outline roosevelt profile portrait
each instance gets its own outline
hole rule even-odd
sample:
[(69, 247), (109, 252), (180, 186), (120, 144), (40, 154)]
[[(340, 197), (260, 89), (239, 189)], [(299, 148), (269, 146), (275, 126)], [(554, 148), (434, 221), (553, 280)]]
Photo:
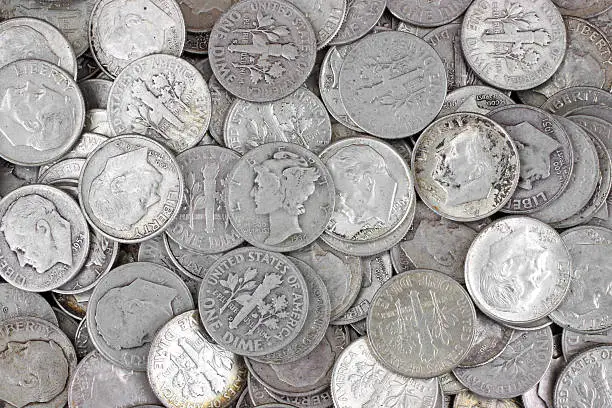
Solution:
[(27, 25), (17, 25), (6, 29), (0, 32), (0, 67), (14, 61), (26, 59), (35, 59), (47, 61), (59, 66), (61, 58), (51, 49), (46, 38), (42, 33)]

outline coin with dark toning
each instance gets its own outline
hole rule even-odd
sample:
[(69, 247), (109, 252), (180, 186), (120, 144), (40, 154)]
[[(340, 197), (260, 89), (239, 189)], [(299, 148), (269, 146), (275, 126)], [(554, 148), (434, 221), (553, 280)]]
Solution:
[(108, 98), (113, 82), (113, 81), (102, 79), (87, 79), (78, 83), (84, 98), (86, 109), (106, 109), (107, 107)]
[(474, 367), (486, 364), (500, 355), (510, 343), (514, 330), (499, 324), (489, 318), (481, 312), (477, 310), (476, 316), (475, 335), (474, 343), (468, 354), (459, 366), (463, 368), (467, 368)]
[(7, 320), (16, 317), (36, 317), (47, 321), (57, 326), (58, 320), (48, 302), (39, 294), (26, 291), (17, 288), (8, 283), (0, 283), (0, 321)]
[(207, 270), (216, 260), (222, 256), (222, 253), (208, 254), (204, 254), (196, 252), (181, 246), (171, 239), (169, 239), (167, 234), (163, 234), (163, 240), (164, 246), (170, 259), (178, 269), (181, 272), (192, 280), (196, 281), (199, 283), (204, 276)]
[(417, 270), (412, 272), (400, 274), (387, 281), (375, 295), (367, 319), (367, 329), (373, 354), (386, 367), (398, 373), (415, 378), (428, 378), (442, 374), (457, 366), (467, 355), (473, 343), (476, 316), (474, 306), (468, 294), (459, 283), (441, 273), (428, 270)]
[(314, 2), (310, 0), (287, 0), (297, 7), (307, 18), (311, 24), (314, 31), (317, 43), (317, 48), (320, 49), (327, 45), (335, 36), (343, 23), (347, 10), (347, 0), (330, 0)]
[(581, 107), (596, 105), (603, 105), (612, 108), (612, 94), (600, 88), (584, 86), (576, 86), (560, 90), (550, 97), (545, 102), (540, 108), (546, 111), (562, 116), (566, 116), (571, 112)]
[(340, 45), (354, 42), (368, 33), (377, 23), (385, 10), (386, 0), (348, 0), (347, 10), (342, 24), (335, 37), (331, 38), (330, 45)]
[(259, 407), (259, 406), (270, 403), (274, 403), (275, 399), (270, 395), (267, 388), (262, 384), (250, 373), (248, 375), (248, 386), (249, 398), (253, 406)]
[(471, 0), (461, 0), (415, 1), (393, 0), (387, 0), (387, 6), (391, 13), (399, 19), (417, 26), (430, 27), (437, 27), (451, 22), (463, 14), (470, 4)]
[(484, 86), (465, 86), (448, 93), (438, 117), (445, 116), (457, 112), (467, 112), (485, 115), (491, 111), (503, 106), (514, 104), (514, 101), (507, 95), (497, 89)]

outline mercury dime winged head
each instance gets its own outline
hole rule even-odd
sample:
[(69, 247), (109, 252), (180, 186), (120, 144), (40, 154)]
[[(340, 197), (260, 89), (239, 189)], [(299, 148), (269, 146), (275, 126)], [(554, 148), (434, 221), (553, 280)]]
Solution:
[(62, 217), (58, 212), (54, 203), (36, 194), (20, 197), (11, 204), (2, 218), (0, 228), (10, 249), (16, 254), (21, 267), (31, 265), (37, 273), (41, 274), (46, 272), (56, 264), (61, 263), (68, 266), (72, 266), (71, 233), (71, 227), (70, 222)]
[(398, 184), (387, 168), (384, 157), (371, 147), (367, 145), (358, 145), (354, 144), (343, 148), (330, 157), (326, 164), (333, 178), (336, 189), (336, 205), (332, 216), (333, 232), (350, 239), (360, 232), (366, 229), (384, 226), (389, 222)]
[(0, 395), (0, 400), (4, 400), (17, 407), (21, 408), (33, 403), (45, 403), (51, 401), (65, 389), (69, 374), (69, 365), (61, 347), (52, 340), (47, 341), (39, 340), (34, 340), (23, 343), (17, 342), (8, 342), (6, 349), (0, 352)]
[(149, 208), (160, 201), (159, 186), (163, 179), (162, 174), (148, 162), (148, 149), (143, 147), (136, 150), (121, 154), (108, 159), (102, 172), (92, 181), (89, 196), (89, 201), (93, 215), (105, 225), (117, 230), (125, 230), (130, 228), (144, 217), (147, 213)]
[(256, 174), (253, 187), (250, 193), (255, 202), (255, 213), (262, 215), (269, 214), (270, 233), (264, 242), (269, 245), (279, 244), (291, 236), (302, 232), (298, 216), (304, 214), (305, 210), (304, 204), (315, 191), (315, 182), (321, 177), (317, 168), (311, 167), (305, 159), (294, 153), (281, 151), (274, 154), (272, 158), (266, 160), (259, 164), (255, 165), (254, 170)]
[(58, 66), (60, 62), (60, 57), (53, 51), (44, 35), (38, 31), (26, 25), (20, 25), (5, 29), (4, 31), (0, 32), (0, 66), (3, 66), (13, 61), (27, 59), (36, 59), (48, 61), (53, 63)]

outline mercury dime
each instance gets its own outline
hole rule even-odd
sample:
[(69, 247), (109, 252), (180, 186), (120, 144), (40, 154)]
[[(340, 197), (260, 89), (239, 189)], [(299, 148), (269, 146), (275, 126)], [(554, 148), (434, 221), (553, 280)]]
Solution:
[(549, 97), (541, 107), (544, 110), (562, 116), (566, 116), (572, 111), (581, 107), (595, 105), (604, 105), (612, 108), (612, 94), (599, 88), (584, 86), (575, 86), (561, 90)]
[(566, 34), (561, 15), (551, 0), (507, 0), (491, 3), (487, 0), (475, 0), (465, 14), (461, 37), (466, 60), (479, 77), (495, 87), (511, 90), (521, 90), (533, 88), (549, 79), (563, 62), (566, 48)]
[(199, 311), (206, 330), (217, 343), (238, 354), (249, 356), (260, 356), (277, 351), (291, 343), (302, 328), (306, 319), (309, 295), (305, 280), (297, 268), (283, 255), (251, 247), (244, 247), (232, 251), (224, 255), (211, 266), (204, 277), (199, 294)]
[(53, 310), (47, 301), (40, 294), (25, 291), (17, 288), (8, 283), (0, 283), (0, 321), (4, 321), (16, 317), (36, 317), (47, 321), (57, 326), (58, 320)]
[(498, 357), (505, 349), (510, 342), (514, 331), (511, 329), (503, 326), (488, 318), (484, 314), (477, 310), (476, 314), (475, 337), (474, 343), (465, 359), (458, 365), (463, 368), (468, 368), (483, 365)]
[(518, 150), (520, 162), (520, 177), (518, 181), (518, 186), (502, 211), (512, 213), (527, 213), (534, 212), (544, 207), (561, 195), (568, 185), (573, 168), (574, 156), (571, 142), (567, 134), (558, 121), (550, 114), (539, 109), (524, 105), (511, 105), (497, 109), (488, 114), (489, 118), (498, 123), (507, 131)]
[(605, 0), (553, 0), (553, 1), (563, 15), (585, 18), (590, 18), (603, 13), (612, 7), (609, 1)]
[(152, 389), (164, 405), (176, 407), (184, 406), (211, 407), (227, 406), (237, 399), (242, 389), (246, 386), (247, 370), (241, 357), (210, 341), (201, 324), (197, 311), (193, 310), (177, 316), (164, 325), (153, 340), (148, 359), (147, 372)]
[(178, 57), (182, 52), (185, 39), (185, 24), (178, 4), (174, 1), (152, 0), (100, 0), (96, 4), (92, 12), (89, 24), (89, 36), (90, 46), (94, 57), (104, 72), (111, 77), (115, 77), (130, 63), (140, 58), (153, 54), (170, 54)]
[(3, 261), (0, 270), (0, 276), (17, 288), (35, 292), (49, 291), (62, 285), (75, 276), (86, 261), (90, 243), (88, 226), (78, 206), (68, 194), (56, 188), (43, 185), (30, 185), (19, 188), (10, 193), (0, 201), (0, 252)]
[(126, 243), (135, 243), (143, 241), (161, 233), (170, 225), (180, 210), (183, 199), (183, 177), (179, 167), (171, 153), (158, 143), (146, 137), (135, 135), (124, 135), (110, 139), (98, 147), (87, 160), (79, 181), (79, 200), (84, 214), (95, 230), (115, 241)]
[(235, 99), (235, 97), (224, 88), (223, 88), (214, 75), (210, 79), (208, 83), (211, 99), (211, 118), (209, 128), (209, 132), (216, 142), (222, 145), (224, 144), (224, 124), (231, 106)]
[(146, 371), (147, 357), (153, 337), (163, 325), (174, 316), (194, 308), (193, 300), (185, 283), (171, 271), (161, 266), (146, 262), (136, 262), (117, 267), (105, 275), (96, 286), (90, 299), (87, 314), (88, 331), (92, 341), (98, 351), (114, 364), (128, 369)]
[(386, 0), (348, 0), (347, 5), (347, 11), (341, 26), (335, 37), (331, 38), (330, 45), (338, 45), (347, 44), (355, 41), (367, 34), (376, 24), (382, 16), (386, 6)]
[(78, 325), (74, 340), (75, 350), (77, 357), (79, 361), (83, 359), (88, 354), (95, 351), (95, 347), (91, 341), (88, 333), (87, 328), (86, 318), (84, 318)]
[(328, 113), (324, 106), (314, 93), (304, 87), (300, 87), (293, 93), (277, 101), (265, 103), (256, 103), (238, 99), (234, 101), (227, 114), (223, 134), (225, 145), (241, 154), (263, 144), (276, 142), (293, 143), (304, 147), (318, 154), (328, 145), (331, 139), (331, 125)]
[(462, 392), (455, 397), (453, 408), (521, 408), (515, 400), (507, 399), (491, 399), (480, 396), (467, 391), (466, 392)]
[(321, 49), (331, 41), (339, 30), (344, 20), (347, 9), (347, 0), (337, 0), (317, 1), (313, 2), (309, 0), (287, 0), (301, 10), (312, 25), (314, 30), (317, 43), (317, 49)]
[(226, 202), (231, 204), (227, 209), (232, 225), (245, 240), (253, 245), (266, 249), (281, 252), (296, 250), (313, 242), (324, 230), (332, 215), (335, 199), (335, 189), (331, 174), (317, 156), (305, 148), (295, 144), (284, 142), (275, 142), (260, 146), (246, 153), (236, 164), (228, 176)]
[(387, 6), (391, 12), (399, 19), (418, 26), (429, 27), (437, 27), (451, 22), (464, 13), (470, 4), (471, 0), (440, 0), (434, 1), (420, 0), (416, 1), (388, 0)]
[(429, 126), (421, 135), (415, 145), (412, 161), (412, 166), (415, 176), (417, 190), (424, 203), (444, 217), (458, 221), (473, 221), (485, 218), (496, 212), (506, 204), (514, 193), (519, 181), (520, 170), (519, 161), (520, 153), (504, 128), (492, 120), (478, 114), (466, 113), (456, 113), (441, 118)]
[(170, 259), (178, 269), (182, 273), (193, 280), (195, 280), (199, 283), (204, 276), (207, 270), (216, 260), (222, 256), (222, 253), (212, 254), (202, 254), (183, 247), (178, 244), (171, 239), (169, 239), (167, 234), (163, 234), (163, 243)]
[(474, 339), (475, 317), (474, 305), (466, 291), (453, 279), (441, 273), (427, 270), (418, 270), (395, 276), (384, 284), (374, 297), (368, 317), (368, 334), (373, 354), (384, 366), (398, 373), (415, 378), (428, 378), (442, 374), (457, 366), (467, 355)]
[(576, 355), (585, 351), (591, 348), (606, 344), (612, 345), (612, 330), (608, 330), (603, 332), (590, 334), (573, 332), (569, 330), (563, 329), (562, 340), (563, 356), (566, 362), (568, 362), (573, 359)]
[(549, 315), (563, 300), (570, 286), (571, 264), (571, 257), (564, 242), (554, 229), (541, 221), (526, 217), (506, 217), (493, 222), (476, 237), (466, 257), (465, 272), (467, 288), (479, 309), (497, 321), (511, 323), (530, 323)]
[(485, 115), (491, 111), (500, 107), (514, 104), (514, 101), (508, 96), (502, 92), (496, 89), (484, 86), (466, 86), (456, 89), (447, 95), (441, 110), (438, 116), (439, 118), (456, 112), (467, 112)]
[(428, 44), (419, 38), (406, 33), (391, 31), (370, 35), (364, 38), (348, 53), (340, 70), (339, 87), (341, 98), (351, 119), (366, 132), (379, 137), (393, 139), (414, 135), (424, 128), (437, 116), (446, 95), (446, 75), (444, 65), (435, 50)]
[(90, 79), (79, 82), (79, 88), (80, 88), (84, 98), (86, 109), (106, 109), (109, 95), (113, 82), (108, 80), (100, 79)]
[(309, 21), (300, 10), (289, 2), (277, 0), (247, 0), (239, 2), (230, 8), (216, 23), (211, 33), (209, 48), (209, 58), (212, 69), (220, 84), (237, 97), (254, 102), (264, 102), (276, 100), (288, 95), (300, 87), (310, 74), (315, 62), (316, 52), (316, 42), (315, 33)]
[(331, 380), (331, 389), (334, 403), (337, 408), (370, 407), (392, 407), (435, 408), (439, 387), (436, 378), (426, 379), (419, 379), (411, 378), (392, 372), (378, 362), (372, 353), (367, 338), (361, 338), (354, 342), (342, 352), (335, 365)]

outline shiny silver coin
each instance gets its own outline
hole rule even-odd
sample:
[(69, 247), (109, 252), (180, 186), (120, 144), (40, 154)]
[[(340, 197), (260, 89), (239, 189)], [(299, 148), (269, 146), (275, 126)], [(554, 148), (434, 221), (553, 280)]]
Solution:
[(612, 7), (611, 3), (605, 0), (553, 0), (553, 1), (563, 15), (584, 18), (590, 18), (601, 14)]
[[(491, 399), (480, 396), (468, 391), (462, 392), (456, 396), (453, 404), (453, 408), (522, 408), (518, 403), (511, 399)], [(541, 408), (547, 408), (546, 406)]]
[(100, 79), (87, 79), (89, 80), (80, 81), (79, 84), (85, 103), (86, 110), (95, 109), (107, 109), (107, 105), (108, 99), (113, 82), (108, 80)]
[(553, 335), (553, 354), (551, 364), (537, 385), (533, 387), (521, 396), (521, 401), (525, 408), (553, 408), (554, 389), (555, 384), (566, 364), (561, 347), (561, 334)]
[(40, 294), (25, 291), (17, 288), (8, 283), (0, 283), (0, 321), (4, 321), (16, 317), (36, 317), (47, 321), (58, 327), (58, 320), (53, 310), (47, 301)]
[(231, 223), (241, 236), (252, 245), (265, 249), (281, 252), (297, 250), (313, 242), (325, 229), (334, 209), (335, 195), (334, 182), (330, 173), (316, 154), (296, 144), (284, 142), (275, 142), (259, 146), (245, 154), (236, 164), (229, 174), (225, 201), (230, 204), (227, 209)]
[(299, 9), (307, 18), (311, 24), (315, 34), (317, 45), (317, 49), (321, 49), (325, 46), (335, 37), (343, 22), (347, 11), (347, 0), (331, 0), (315, 2), (308, 0), (287, 0)]
[(439, 114), (438, 118), (457, 112), (465, 112), (476, 113), (486, 115), (491, 111), (503, 106), (514, 104), (514, 101), (508, 96), (499, 90), (485, 86), (475, 86), (466, 86), (458, 88), (447, 94), (445, 101)]
[(210, 341), (202, 326), (197, 311), (192, 310), (175, 317), (164, 325), (152, 341), (148, 360), (147, 373), (152, 389), (163, 404), (167, 407), (197, 406), (202, 407), (226, 407), (237, 399), (240, 393), (246, 386), (247, 370), (241, 357)]
[(235, 99), (235, 97), (224, 88), (223, 88), (214, 75), (213, 75), (208, 82), (208, 86), (211, 98), (211, 118), (209, 128), (210, 134), (218, 144), (224, 145), (224, 124), (231, 106)]
[(497, 357), (503, 352), (510, 342), (514, 331), (497, 323), (489, 318), (481, 312), (477, 310), (476, 314), (475, 329), (475, 339), (471, 349), (467, 356), (458, 366), (462, 368), (469, 368), (483, 365), (491, 361)]
[(156, 264), (145, 262), (136, 262), (117, 267), (105, 275), (95, 287), (90, 299), (87, 311), (87, 324), (90, 337), (97, 350), (112, 363), (128, 369), (146, 371), (147, 357), (153, 338), (160, 328), (172, 317), (194, 308), (193, 300), (185, 283), (169, 270)]
[(464, 13), (470, 4), (471, 0), (449, 0), (427, 1), (416, 1), (410, 2), (399, 0), (388, 0), (387, 6), (393, 15), (402, 20), (417, 26), (430, 27), (437, 27), (451, 22)]
[(586, 334), (588, 333), (579, 333), (564, 329), (562, 336), (562, 340), (563, 356), (566, 362), (570, 361), (577, 355), (589, 349), (603, 345), (612, 345), (612, 330), (608, 330), (600, 333)]
[[(93, 133), (83, 132), (80, 137), (78, 141), (69, 152), (62, 156), (62, 160), (74, 158), (79, 158), (83, 159), (88, 157), (96, 148), (104, 142), (108, 140), (108, 137), (100, 134)], [(39, 174), (43, 174), (51, 165), (44, 165), (40, 167)]]
[(491, 4), (486, 0), (475, 0), (465, 14), (461, 37), (466, 60), (479, 77), (491, 85), (502, 89), (515, 90), (529, 89), (541, 84), (550, 78), (563, 62), (566, 48), (566, 35), (561, 14), (550, 0), (519, 0)]
[(329, 43), (331, 45), (339, 45), (351, 43), (366, 35), (377, 23), (385, 10), (386, 0), (347, 0), (347, 11), (339, 30)]
[(475, 332), (475, 308), (466, 291), (453, 279), (441, 273), (427, 270), (418, 270), (400, 274), (387, 281), (375, 295), (367, 320), (368, 335), (374, 356), (381, 364), (394, 372), (415, 378), (427, 378), (439, 375), (449, 371), (458, 365), (467, 355), (473, 343)]
[(0, 276), (17, 288), (35, 292), (42, 292), (52, 290), (66, 283), (77, 274), (86, 261), (90, 244), (89, 229), (78, 206), (68, 194), (56, 188), (43, 185), (28, 185), (13, 191), (0, 201), (0, 249), (3, 255), (3, 259)]
[(493, 222), (476, 237), (467, 255), (465, 265), (465, 273), (467, 288), (479, 309), (496, 321), (512, 324), (530, 323), (547, 316), (558, 307), (565, 297), (570, 285), (571, 265), (571, 257), (566, 246), (560, 236), (553, 228), (542, 222), (528, 217), (506, 217)]
[(389, 370), (378, 362), (372, 353), (367, 338), (361, 338), (354, 342), (343, 351), (335, 364), (331, 380), (331, 389), (335, 407), (340, 408), (367, 407), (400, 407), (423, 408), (435, 408), (439, 389), (438, 383), (435, 378), (427, 379), (418, 379), (406, 377)]
[(533, 322), (525, 323), (515, 323), (509, 324), (511, 323), (502, 322), (503, 325), (512, 329), (522, 331), (532, 331), (539, 330), (552, 326), (553, 322), (549, 317), (545, 317), (537, 320)]
[(163, 234), (163, 243), (170, 259), (178, 270), (185, 275), (193, 280), (200, 282), (207, 270), (216, 260), (222, 256), (222, 253), (214, 254), (202, 254), (183, 247), (178, 244), (171, 239), (169, 239), (167, 234)]
[(310, 74), (315, 62), (316, 50), (316, 38), (312, 26), (304, 14), (289, 2), (277, 0), (266, 1), (258, 0), (249, 0), (239, 2), (231, 7), (216, 23), (211, 33), (209, 47), (209, 58), (211, 67), (220, 84), (237, 97), (254, 102), (267, 102), (280, 99), (290, 94), (300, 87)]
[(100, 0), (94, 5), (89, 22), (89, 40), (92, 53), (98, 64), (107, 75), (114, 78), (129, 64), (140, 58), (153, 54), (167, 54), (177, 56), (181, 55), (185, 39), (185, 27), (183, 17), (179, 7), (175, 1), (167, 2), (160, 0)]
[[(444, 395), (456, 395), (467, 391), (467, 387), (460, 383), (455, 376), (452, 371), (441, 375), (437, 377), (441, 389)], [(456, 399), (460, 397), (455, 397)]]
[(95, 230), (115, 241), (126, 243), (138, 243), (161, 233), (170, 225), (180, 210), (183, 199), (184, 186), (182, 173), (176, 161), (170, 152), (160, 144), (146, 137), (137, 135), (124, 135), (109, 140), (98, 147), (87, 160), (79, 181), (79, 200), (84, 214)]
[(566, 116), (575, 109), (586, 106), (595, 105), (604, 105), (612, 108), (612, 94), (600, 88), (584, 86), (576, 86), (560, 90), (547, 99), (545, 103), (540, 108), (546, 111), (562, 116)]
[(38, 183), (43, 184), (53, 184), (59, 181), (72, 180), (78, 183), (78, 179), (86, 160), (83, 158), (72, 158), (70, 159), (64, 159), (53, 164), (45, 167), (45, 171), (39, 173)]
[(90, 353), (96, 351), (95, 347), (91, 341), (89, 335), (87, 328), (86, 318), (84, 318), (78, 325), (74, 340), (75, 350), (77, 357), (79, 361), (86, 357)]
[(415, 176), (417, 190), (422, 200), (431, 208), (444, 217), (457, 221), (473, 221), (487, 217), (504, 207), (514, 194), (521, 175), (519, 161), (520, 153), (504, 128), (492, 120), (477, 114), (467, 113), (456, 113), (440, 118), (424, 130), (415, 145), (412, 160), (412, 166)]
[(110, 121), (109, 122), (108, 111), (105, 109), (91, 109), (86, 111), (84, 124), (83, 131), (88, 132), (99, 134), (108, 137), (112, 137), (113, 133)]
[(444, 65), (438, 55), (431, 46), (419, 38), (402, 32), (391, 31), (370, 35), (360, 40), (358, 46), (352, 48), (344, 60), (340, 71), (339, 86), (341, 98), (351, 119), (366, 132), (382, 138), (395, 139), (413, 135), (425, 128), (438, 115), (446, 94), (446, 75)]

